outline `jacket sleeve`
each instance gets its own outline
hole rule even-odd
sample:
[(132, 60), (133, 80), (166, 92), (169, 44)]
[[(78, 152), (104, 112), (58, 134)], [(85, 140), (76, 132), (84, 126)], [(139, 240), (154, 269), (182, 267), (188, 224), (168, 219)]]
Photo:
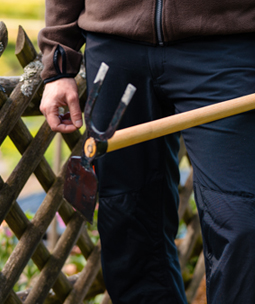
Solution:
[[(38, 39), (38, 43), (43, 55), (42, 61), (44, 66), (41, 76), (45, 83), (64, 77), (74, 77), (79, 71), (82, 58), (82, 55), (79, 51), (85, 41), (82, 35), (82, 31), (78, 26), (78, 17), (85, 8), (85, 0), (74, 0), (70, 1), (66, 0), (46, 0), (46, 8), (45, 17), (46, 27), (39, 32)], [(62, 56), (62, 67), (59, 66), (59, 56)]]

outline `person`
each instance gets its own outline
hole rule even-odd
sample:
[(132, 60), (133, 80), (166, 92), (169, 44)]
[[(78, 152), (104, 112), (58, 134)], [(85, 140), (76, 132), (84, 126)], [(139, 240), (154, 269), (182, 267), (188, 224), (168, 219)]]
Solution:
[[(78, 73), (82, 57), (79, 51), (86, 39), (85, 58), (88, 92), (92, 84), (101, 62), (105, 62), (109, 68), (93, 113), (93, 120), (98, 130), (105, 130), (128, 82), (138, 88), (119, 126), (123, 128), (252, 93), (255, 89), (255, 2), (251, 0), (216, 0), (212, 1), (192, 0), (173, 0), (139, 1), (135, 0), (93, 1), (76, 0), (69, 2), (62, 0), (46, 0), (46, 27), (39, 33), (39, 46), (42, 51), (44, 68), (42, 76), (46, 85), (40, 107), (53, 131), (72, 132), (82, 126), (82, 115), (79, 108), (77, 88), (73, 77)], [(184, 304), (186, 300), (174, 239), (178, 228), (178, 189), (179, 177), (178, 164), (179, 134), (173, 134), (107, 154), (95, 161), (96, 172), (99, 179), (99, 206), (98, 225), (102, 246), (102, 268), (107, 289), (114, 304), (135, 303)], [(245, 113), (186, 130), (182, 133), (194, 171), (194, 191), (202, 228), (206, 269), (207, 297), (208, 304), (255, 304), (255, 164), (253, 152), (255, 128), (255, 111)], [(70, 109), (71, 121), (59, 121), (58, 108), (66, 104)]]

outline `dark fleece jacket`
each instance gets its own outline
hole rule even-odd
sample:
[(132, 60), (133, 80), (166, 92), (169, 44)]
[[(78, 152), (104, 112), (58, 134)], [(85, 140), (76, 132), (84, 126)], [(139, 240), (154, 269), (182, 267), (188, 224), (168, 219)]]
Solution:
[[(182, 39), (212, 35), (222, 35), (255, 32), (255, 0), (249, 0), (108, 0), (46, 0), (46, 27), (39, 33), (38, 42), (43, 54), (44, 69), (41, 77), (48, 82), (63, 77), (73, 77), (78, 73), (82, 56), (79, 51), (84, 41), (81, 30), (108, 34), (143, 43), (166, 45)], [(57, 57), (62, 55), (62, 69), (58, 68)]]

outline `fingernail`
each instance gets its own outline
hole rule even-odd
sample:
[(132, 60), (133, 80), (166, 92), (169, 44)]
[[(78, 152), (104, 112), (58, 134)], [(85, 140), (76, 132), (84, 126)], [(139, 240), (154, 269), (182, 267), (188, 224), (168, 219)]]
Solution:
[(82, 120), (79, 120), (75, 121), (75, 125), (78, 129), (79, 128), (81, 127), (83, 123)]

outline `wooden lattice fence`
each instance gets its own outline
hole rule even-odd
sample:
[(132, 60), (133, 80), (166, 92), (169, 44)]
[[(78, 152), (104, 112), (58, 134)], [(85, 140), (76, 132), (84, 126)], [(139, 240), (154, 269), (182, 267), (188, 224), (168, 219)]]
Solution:
[[(63, 198), (63, 184), (66, 164), (61, 169), (57, 177), (43, 155), (56, 134), (49, 127), (45, 120), (34, 138), (20, 116), (40, 116), (39, 105), (43, 89), (43, 83), (40, 77), (42, 66), (41, 59), (22, 27), (19, 27), (15, 53), (21, 65), (24, 69), (24, 74), (20, 77), (0, 77), (0, 146), (8, 135), (22, 156), (18, 164), (5, 181), (0, 177), (0, 223), (5, 221), (19, 240), (17, 244), (0, 273), (0, 303), (20, 304), (51, 303), (77, 304), (98, 294), (106, 293), (101, 303), (106, 304), (111, 302), (105, 289), (101, 270), (100, 257), (100, 241), (94, 245), (87, 231), (86, 224), (83, 220)], [(180, 203), (179, 216), (187, 224), (187, 232), (185, 238), (177, 241), (180, 263), (185, 278), (185, 268), (195, 251), (198, 258), (193, 275), (187, 278), (186, 291), (189, 303), (193, 301), (197, 290), (204, 275), (204, 265), (199, 221), (197, 212), (191, 209), (189, 202), (193, 190), (192, 169), (184, 186), (180, 186)], [(17, 198), (33, 172), (47, 194), (32, 220), (28, 219), (17, 202)], [(32, 287), (24, 292), (14, 293), (13, 288), (31, 258), (40, 271), (38, 278)], [(51, 252), (42, 240), (57, 211), (66, 224), (66, 228)], [(69, 255), (74, 245), (78, 246), (87, 263), (80, 273), (70, 277), (66, 276), (62, 271), (63, 266)], [(81, 154), (84, 135), (77, 131), (71, 134), (61, 134), (73, 156)], [(81, 71), (76, 78), (82, 109), (86, 98), (86, 86), (85, 73), (82, 66)], [(6, 47), (8, 40), (8, 33), (4, 23), (0, 21), (0, 57)], [(182, 142), (179, 157), (181, 161), (186, 152)]]

